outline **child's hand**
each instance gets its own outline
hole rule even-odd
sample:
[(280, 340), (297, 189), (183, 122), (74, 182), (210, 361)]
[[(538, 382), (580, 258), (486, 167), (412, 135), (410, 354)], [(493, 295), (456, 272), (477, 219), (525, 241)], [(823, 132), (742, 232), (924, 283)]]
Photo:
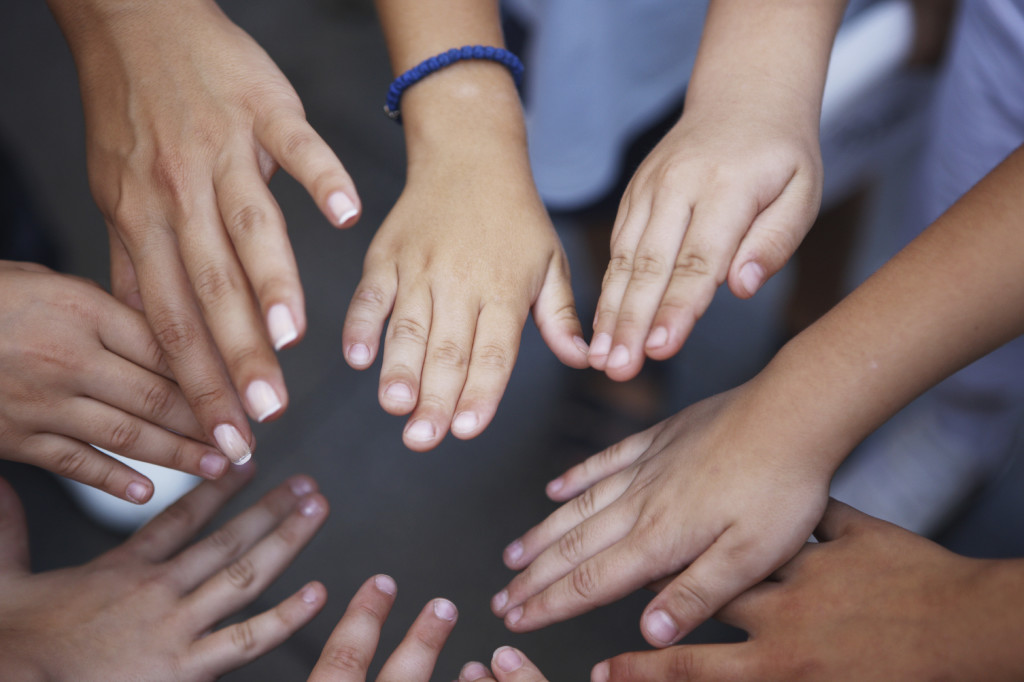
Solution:
[(748, 299), (785, 264), (810, 228), (820, 203), (822, 175), (816, 128), (808, 132), (783, 115), (773, 119), (767, 111), (749, 112), (735, 105), (724, 111), (688, 111), (638, 168), (622, 198), (611, 239), (611, 257), (598, 303), (589, 363), (615, 380), (628, 380), (639, 372), (645, 357), (664, 360), (678, 352), (694, 326), (710, 304), (719, 285), (727, 279), (734, 295)]
[(209, 0), (167, 3), (55, 0), (51, 3), (71, 46), (79, 71), (85, 114), (90, 185), (110, 230), (113, 294), (144, 312), (205, 434), (236, 460), (253, 444), (246, 414), (261, 422), (283, 412), (289, 399), (274, 351), (299, 339), (306, 329), (303, 293), (282, 214), (266, 184), (280, 165), (305, 187), (334, 225), (351, 223), (359, 208), (352, 182), (333, 152), (306, 122), (301, 102), (285, 77), (264, 51)]
[[(393, 604), (397, 589), (394, 580), (385, 575), (378, 575), (366, 581), (352, 599), (344, 615), (330, 636), (316, 665), (309, 678), (309, 682), (364, 682), (378, 643), (381, 630)], [(426, 605), (412, 625), (403, 640), (387, 660), (376, 678), (378, 682), (429, 682), (439, 654), (456, 623), (457, 611), (452, 603), (444, 599), (435, 599)]]
[(219, 630), (216, 625), (253, 601), (286, 568), (327, 517), (327, 503), (308, 477), (294, 477), (266, 495), (262, 500), (201, 541), (186, 547), (195, 534), (251, 476), (252, 467), (236, 468), (217, 482), (204, 482), (115, 549), (82, 566), (35, 574), (30, 573), (24, 514), (13, 490), (0, 480), (0, 622), (4, 622), (0, 651), (6, 671), (19, 678), (84, 679), (211, 680), (252, 660), (284, 641), (315, 616), (325, 602), (324, 586), (312, 582), (270, 610)]
[(956, 679), (1019, 680), (1024, 676), (1024, 659), (1019, 651), (1021, 584), (1024, 580), (1020, 562), (975, 560), (955, 555), (931, 542), (832, 500), (815, 534), (821, 543), (808, 545), (768, 580), (733, 600), (715, 616), (749, 633), (749, 641), (738, 644), (673, 647), (658, 651), (620, 655), (595, 667), (593, 682), (669, 679), (702, 680), (787, 680)]
[(776, 425), (751, 409), (747, 385), (696, 404), (683, 412), (588, 459), (548, 485), (548, 494), (559, 502), (577, 496), (509, 546), (503, 554), (507, 567), (523, 571), (493, 598), (492, 609), (516, 632), (533, 630), (614, 601), (664, 576), (686, 569), (650, 602), (641, 621), (642, 632), (651, 645), (664, 646), (675, 642), (741, 592), (761, 580), (796, 553), (810, 534), (825, 507), (830, 472), (805, 465), (785, 438), (772, 433)]
[(0, 261), (0, 326), (4, 331), (0, 338), (0, 457), (29, 463), (137, 503), (147, 502), (153, 491), (149, 479), (89, 446), (94, 444), (132, 459), (154, 463), (212, 479), (221, 476), (231, 463), (207, 442), (167, 364), (144, 317), (86, 280), (55, 273), (42, 266)]
[(547, 680), (532, 662), (520, 651), (511, 647), (501, 647), (494, 652), (491, 664), (491, 670), (479, 662), (469, 662), (461, 670), (458, 682), (547, 682)]
[(531, 307), (537, 327), (554, 354), (568, 366), (586, 367), (586, 348), (574, 306), (565, 254), (528, 175), (522, 179), (497, 157), (473, 166), (437, 161), (420, 168), (411, 168), (408, 186), (374, 238), (366, 257), (363, 277), (356, 290), (345, 323), (343, 343), (347, 360), (354, 368), (367, 368), (376, 357), (385, 320), (391, 315), (385, 339), (379, 390), (380, 403), (390, 414), (410, 414), (404, 433), (405, 445), (421, 452), (435, 447), (450, 429), (457, 438), (471, 438), (480, 434), (493, 418), (510, 376), (517, 355), (522, 329)]

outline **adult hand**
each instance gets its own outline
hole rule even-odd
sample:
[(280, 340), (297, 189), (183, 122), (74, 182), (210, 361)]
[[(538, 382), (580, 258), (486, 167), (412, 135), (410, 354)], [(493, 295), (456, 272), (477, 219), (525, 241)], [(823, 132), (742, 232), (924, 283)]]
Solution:
[(146, 502), (154, 492), (150, 479), (90, 446), (96, 445), (128, 457), (215, 479), (229, 467), (229, 461), (207, 442), (142, 315), (119, 302), (90, 281), (56, 273), (40, 265), (0, 261), (0, 327), (5, 331), (0, 337), (0, 457), (29, 463), (137, 503)]
[(624, 654), (597, 665), (591, 676), (594, 682), (664, 679), (683, 680), (790, 680), (953, 679), (1017, 680), (1024, 676), (1024, 660), (1019, 647), (1021, 585), (1024, 580), (1022, 561), (973, 560), (954, 554), (925, 539), (832, 500), (815, 534), (821, 543), (808, 545), (768, 580), (745, 593), (723, 608), (716, 617), (748, 632), (750, 639), (740, 644), (679, 646), (652, 652)]
[(467, 663), (461, 670), (458, 682), (547, 682), (547, 680), (530, 660), (520, 650), (510, 647), (501, 647), (493, 653), (490, 671), (484, 664), (477, 662)]
[(665, 576), (682, 571), (647, 607), (641, 621), (642, 634), (655, 647), (674, 643), (740, 593), (761, 580), (798, 552), (824, 511), (831, 470), (804, 464), (808, 458), (785, 437), (773, 432), (777, 421), (751, 408), (749, 384), (691, 406), (679, 414), (588, 459), (547, 485), (553, 500), (571, 500), (504, 550), (505, 565), (521, 572), (492, 600), (492, 608), (514, 632), (533, 630), (608, 603)]
[(266, 184), (280, 165), (308, 190), (333, 225), (351, 224), (359, 208), (353, 184), (335, 155), (306, 121), (297, 94), (267, 54), (209, 0), (170, 3), (49, 0), (77, 60), (85, 113), (90, 184), (110, 232), (113, 291), (118, 298), (144, 310), (172, 369), (202, 428), (233, 461), (243, 461), (251, 454), (252, 437), (239, 394), (250, 417), (261, 422), (280, 413), (287, 404), (286, 388), (274, 351), (294, 342), (306, 331), (303, 294), (282, 214)]
[(266, 612), (217, 630), (215, 625), (250, 603), (284, 570), (327, 518), (327, 503), (308, 477), (294, 477), (205, 539), (186, 547), (205, 522), (251, 477), (251, 465), (231, 472), (216, 482), (204, 482), (117, 547), (85, 565), (35, 574), (30, 573), (24, 514), (15, 492), (0, 480), (0, 607), (4, 627), (0, 640), (0, 654), (7, 672), (20, 679), (94, 679), (211, 680), (252, 660), (276, 646), (313, 618), (325, 602), (325, 588), (315, 581)]
[[(353, 598), (344, 615), (330, 636), (316, 665), (309, 678), (309, 682), (364, 682), (378, 643), (381, 630), (393, 604), (398, 589), (393, 579), (385, 575), (378, 575), (366, 581)], [(434, 599), (424, 607), (402, 641), (385, 663), (376, 679), (380, 682), (429, 682), (439, 654), (455, 624), (458, 612), (450, 600)]]

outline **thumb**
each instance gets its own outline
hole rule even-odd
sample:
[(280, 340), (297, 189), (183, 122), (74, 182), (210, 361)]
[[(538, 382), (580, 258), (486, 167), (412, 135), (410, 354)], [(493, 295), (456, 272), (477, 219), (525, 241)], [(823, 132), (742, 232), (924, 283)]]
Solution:
[(108, 231), (110, 243), (111, 281), (111, 290), (114, 297), (134, 309), (139, 310), (143, 309), (140, 291), (136, 273), (130, 257), (122, 241), (114, 229), (108, 223)]
[(498, 682), (547, 682), (547, 680), (533, 663), (519, 650), (506, 646), (498, 649), (493, 653), (491, 668)]
[(28, 535), (24, 511), (18, 495), (6, 480), (0, 478), (0, 571), (7, 572), (14, 571), (29, 572), (29, 556)]
[(583, 338), (582, 326), (579, 320), (571, 287), (568, 263), (564, 253), (560, 251), (551, 261), (539, 294), (533, 308), (533, 318), (545, 342), (559, 360), (570, 367), (581, 369), (590, 366), (587, 359), (588, 347)]

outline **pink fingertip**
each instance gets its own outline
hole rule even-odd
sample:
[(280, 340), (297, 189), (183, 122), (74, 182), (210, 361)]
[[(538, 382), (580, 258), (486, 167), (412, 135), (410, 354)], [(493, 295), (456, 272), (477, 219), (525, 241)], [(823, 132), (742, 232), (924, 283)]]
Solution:
[(397, 592), (397, 585), (391, 576), (381, 574), (374, 577), (374, 582), (377, 589), (386, 594), (394, 596)]

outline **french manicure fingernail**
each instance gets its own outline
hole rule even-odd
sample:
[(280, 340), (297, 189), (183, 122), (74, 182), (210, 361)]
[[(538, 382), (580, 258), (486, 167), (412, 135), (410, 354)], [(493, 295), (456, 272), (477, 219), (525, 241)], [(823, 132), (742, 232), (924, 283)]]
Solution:
[(289, 481), (289, 488), (296, 497), (301, 497), (314, 491), (314, 484), (308, 479), (304, 477), (298, 477)]
[(299, 512), (304, 516), (309, 517), (315, 516), (321, 512), (323, 508), (319, 500), (316, 497), (305, 500), (299, 504)]
[(508, 602), (508, 594), (507, 590), (502, 590), (493, 597), (491, 601), (492, 610), (496, 612), (500, 612)]
[(610, 678), (610, 667), (609, 662), (605, 661), (596, 665), (593, 669), (591, 675), (591, 682), (608, 682)]
[(433, 605), (433, 609), (435, 616), (444, 621), (453, 621), (458, 613), (453, 603), (445, 599), (435, 599)]
[(741, 269), (739, 275), (740, 280), (748, 294), (752, 295), (758, 291), (764, 281), (765, 273), (764, 268), (759, 264), (755, 262), (747, 262)]
[(669, 644), (675, 641), (679, 634), (679, 628), (669, 614), (660, 609), (652, 611), (645, 616), (644, 620), (645, 628), (651, 637), (661, 643)]
[(628, 349), (623, 345), (618, 345), (612, 352), (607, 361), (607, 367), (611, 369), (615, 369), (623, 367), (629, 363), (630, 359), (630, 355)]
[(358, 213), (354, 203), (345, 193), (339, 191), (330, 195), (327, 201), (328, 208), (334, 219), (336, 225), (341, 226)]
[(387, 575), (375, 575), (374, 582), (378, 590), (392, 596), (396, 594), (397, 590), (397, 586), (393, 578)]
[(523, 664), (522, 656), (514, 649), (510, 647), (502, 647), (495, 651), (493, 658), (494, 663), (501, 671), (509, 673), (518, 670)]
[(523, 545), (520, 540), (516, 540), (507, 546), (505, 550), (505, 555), (510, 562), (515, 563), (523, 555)]
[(484, 678), (489, 674), (486, 668), (482, 663), (476, 662), (470, 662), (465, 665), (460, 673), (460, 680), (464, 680), (467, 682), (474, 682)]
[(292, 314), (285, 304), (275, 304), (269, 310), (267, 316), (268, 331), (274, 344), (274, 348), (279, 351), (298, 337), (298, 332)]
[(263, 380), (255, 380), (249, 384), (246, 390), (246, 398), (258, 422), (262, 422), (266, 419), (280, 410), (282, 406), (282, 402), (270, 384)]
[(611, 348), (612, 337), (606, 333), (598, 333), (593, 339), (590, 347), (589, 356), (604, 356), (608, 354)]
[(573, 343), (583, 354), (587, 354), (589, 351), (589, 346), (583, 338), (579, 336), (573, 336)]
[(474, 430), (477, 426), (479, 421), (475, 413), (467, 411), (457, 414), (452, 423), (452, 431), (456, 433), (468, 433)]
[(392, 400), (399, 402), (409, 402), (413, 400), (412, 390), (405, 383), (397, 382), (388, 386), (384, 393), (384, 396)]
[(146, 485), (139, 482), (131, 482), (126, 489), (126, 497), (132, 502), (136, 504), (144, 504), (149, 494), (149, 489)]
[(353, 364), (362, 366), (368, 364), (371, 356), (369, 348), (366, 345), (357, 343), (352, 345), (349, 349), (348, 355), (349, 359)]
[(406, 430), (406, 436), (411, 440), (419, 442), (423, 442), (433, 440), (436, 432), (433, 424), (426, 420), (416, 420)]
[(663, 347), (668, 341), (669, 335), (667, 329), (659, 326), (651, 332), (646, 343), (646, 347), (653, 349)]
[(316, 603), (318, 598), (316, 591), (312, 585), (307, 585), (303, 590), (301, 594), (301, 598), (304, 602), (308, 604), (312, 604)]
[(203, 477), (210, 480), (214, 480), (220, 477), (230, 464), (222, 454), (210, 452), (202, 456), (199, 463), (199, 470)]
[(246, 442), (242, 437), (237, 428), (230, 424), (223, 424), (216, 427), (213, 432), (214, 437), (221, 451), (231, 460), (233, 464), (240, 465), (249, 461), (252, 456), (251, 450)]
[(506, 620), (509, 625), (514, 625), (520, 621), (523, 615), (524, 611), (522, 605), (509, 612), (506, 616)]
[(548, 483), (546, 487), (546, 491), (549, 495), (553, 495), (558, 493), (564, 486), (564, 479), (560, 477), (555, 479)]

